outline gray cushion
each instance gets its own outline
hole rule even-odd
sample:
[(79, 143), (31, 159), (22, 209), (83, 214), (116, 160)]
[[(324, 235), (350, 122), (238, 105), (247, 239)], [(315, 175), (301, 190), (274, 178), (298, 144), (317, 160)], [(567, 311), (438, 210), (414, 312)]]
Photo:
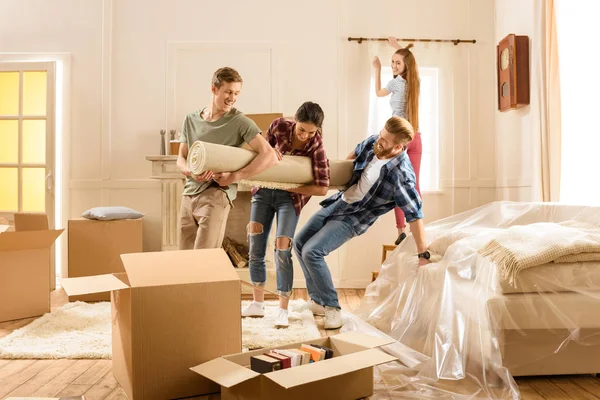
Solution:
[(132, 219), (138, 219), (144, 217), (144, 214), (132, 209), (127, 207), (117, 206), (111, 207), (98, 207), (92, 208), (86, 211), (81, 216), (88, 219), (101, 220), (109, 220)]

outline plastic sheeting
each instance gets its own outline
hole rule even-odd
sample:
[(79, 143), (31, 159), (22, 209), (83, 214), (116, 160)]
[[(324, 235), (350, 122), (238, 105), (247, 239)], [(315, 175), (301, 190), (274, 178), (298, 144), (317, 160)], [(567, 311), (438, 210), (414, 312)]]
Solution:
[[(429, 224), (426, 229), (429, 248), (438, 254), (438, 261), (418, 268), (415, 242), (410, 235), (389, 255), (376, 281), (368, 286), (363, 300), (353, 316), (348, 314), (343, 330), (357, 330), (377, 335), (388, 335), (398, 341), (384, 348), (396, 356), (400, 361), (376, 367), (374, 399), (519, 399), (519, 390), (512, 376), (600, 373), (600, 262), (550, 263), (522, 270), (513, 286), (500, 277), (497, 266), (477, 252), (507, 227), (547, 222), (575, 221), (590, 224), (600, 229), (600, 208), (541, 203), (497, 202)], [(564, 236), (565, 243), (572, 239)]]

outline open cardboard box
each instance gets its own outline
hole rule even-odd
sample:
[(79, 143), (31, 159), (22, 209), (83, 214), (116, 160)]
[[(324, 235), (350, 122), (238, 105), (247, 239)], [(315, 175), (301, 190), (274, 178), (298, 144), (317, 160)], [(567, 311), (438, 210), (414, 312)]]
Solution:
[(170, 399), (214, 393), (220, 391), (217, 384), (190, 371), (189, 367), (223, 355), (241, 352), (241, 312), (240, 299), (241, 293), (239, 277), (223, 249), (152, 252), (120, 255), (126, 272), (86, 277), (64, 279), (61, 284), (69, 296), (111, 291), (112, 319), (112, 364), (114, 376), (130, 399)]
[(46, 214), (15, 214), (15, 230), (9, 229), (0, 233), (0, 322), (37, 316), (50, 312), (50, 289), (51, 263), (50, 248), (63, 230), (48, 230), (48, 220)]
[[(221, 400), (241, 399), (248, 400), (271, 400), (282, 399), (291, 400), (320, 399), (353, 400), (373, 395), (373, 366), (398, 359), (376, 348), (393, 342), (392, 341), (354, 332), (346, 332), (339, 335), (221, 357), (193, 367), (192, 371), (221, 385)], [(256, 373), (249, 368), (251, 356), (263, 354), (272, 349), (300, 348), (303, 343), (325, 346), (334, 350), (333, 358), (264, 374)]]

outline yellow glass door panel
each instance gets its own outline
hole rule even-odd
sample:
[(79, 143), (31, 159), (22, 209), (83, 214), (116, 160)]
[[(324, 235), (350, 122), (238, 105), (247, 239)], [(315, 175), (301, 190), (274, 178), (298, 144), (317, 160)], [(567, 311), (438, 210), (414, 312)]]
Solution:
[(21, 162), (27, 164), (45, 164), (46, 158), (46, 120), (22, 120), (22, 157)]
[(36, 72), (23, 72), (23, 97), (22, 101), (23, 109), (23, 115), (29, 116), (33, 115), (40, 116), (46, 116), (47, 82), (47, 73), (44, 71), (40, 72), (34, 71)]
[(51, 226), (54, 222), (54, 194), (53, 190), (54, 164), (54, 124), (55, 120), (54, 87), (54, 63), (34, 62), (0, 62), (0, 216), (12, 219), (13, 212), (45, 212), (48, 216)]
[(19, 72), (0, 72), (0, 116), (13, 116), (19, 114)]
[(22, 212), (45, 212), (46, 208), (46, 201), (45, 168), (23, 168), (22, 173)]
[(0, 120), (0, 164), (14, 164), (18, 163), (18, 139), (19, 135), (18, 128), (18, 120)]
[(19, 194), (18, 185), (18, 168), (0, 168), (0, 210), (13, 212), (18, 211), (18, 192)]

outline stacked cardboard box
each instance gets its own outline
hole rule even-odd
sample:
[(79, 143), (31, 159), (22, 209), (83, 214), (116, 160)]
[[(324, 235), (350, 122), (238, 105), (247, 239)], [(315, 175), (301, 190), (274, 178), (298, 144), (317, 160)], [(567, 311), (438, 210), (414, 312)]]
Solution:
[[(121, 254), (142, 252), (142, 219), (129, 219), (105, 221), (84, 219), (68, 220), (68, 278), (125, 272), (120, 258)], [(69, 301), (110, 301), (110, 293), (98, 293), (84, 296), (69, 296)]]

